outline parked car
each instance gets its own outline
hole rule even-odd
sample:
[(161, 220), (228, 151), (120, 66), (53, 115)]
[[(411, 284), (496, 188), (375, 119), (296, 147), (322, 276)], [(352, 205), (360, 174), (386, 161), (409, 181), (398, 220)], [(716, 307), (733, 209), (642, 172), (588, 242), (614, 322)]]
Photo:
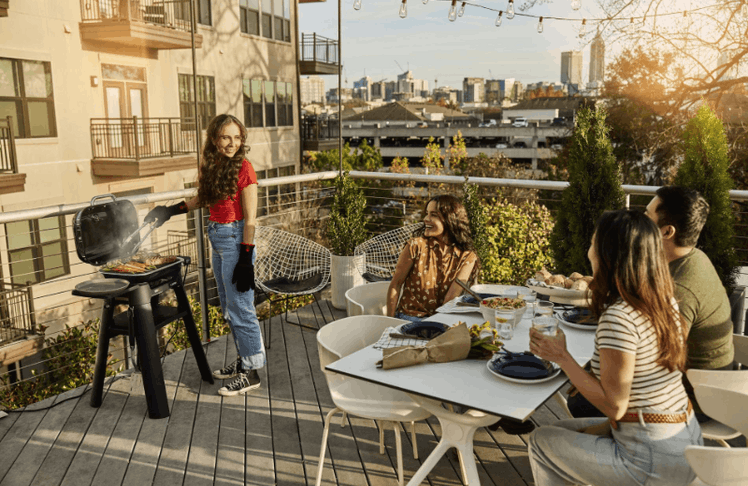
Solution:
[(498, 126), (497, 123), (498, 122), (494, 119), (490, 119), (479, 124), (479, 128), (483, 128), (494, 127)]
[(496, 144), (495, 148), (499, 149), (508, 148), (508, 145), (504, 143), (499, 143), (497, 144)]
[(553, 144), (552, 146), (551, 144), (551, 149), (556, 150), (561, 150), (563, 149), (563, 145), (561, 144)]
[(513, 147), (516, 148), (526, 148), (527, 146), (525, 142), (524, 141), (521, 141), (514, 143)]
[(524, 117), (519, 117), (515, 118), (512, 124), (513, 127), (528, 127), (528, 122), (526, 118)]
[(551, 126), (566, 126), (566, 119), (563, 117), (557, 117), (555, 118), (554, 118), (551, 124)]

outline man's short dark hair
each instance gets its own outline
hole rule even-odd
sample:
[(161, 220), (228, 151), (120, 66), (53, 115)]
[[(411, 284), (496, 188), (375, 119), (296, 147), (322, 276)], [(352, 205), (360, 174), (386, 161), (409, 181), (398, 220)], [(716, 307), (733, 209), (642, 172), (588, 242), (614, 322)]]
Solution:
[(656, 195), (661, 201), (655, 211), (658, 216), (658, 227), (672, 225), (676, 231), (674, 242), (677, 247), (695, 247), (709, 212), (709, 205), (699, 192), (682, 186), (663, 186), (656, 191)]

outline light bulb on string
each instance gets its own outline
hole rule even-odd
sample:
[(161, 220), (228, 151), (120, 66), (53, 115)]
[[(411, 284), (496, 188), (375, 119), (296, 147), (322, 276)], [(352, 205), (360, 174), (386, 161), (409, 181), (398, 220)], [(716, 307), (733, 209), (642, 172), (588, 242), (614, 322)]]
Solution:
[(537, 32), (539, 33), (543, 33), (544, 28), (543, 25), (543, 16), (541, 16), (540, 15), (539, 20), (537, 27)]
[(465, 10), (466, 6), (466, 2), (462, 2), (461, 6), (458, 12), (458, 16), (461, 17), (464, 15)]
[(425, 5), (429, 3), (427, 2), (430, 0), (423, 0), (423, 2), (421, 2)]
[(581, 0), (571, 0), (571, 8), (576, 11), (577, 9), (578, 11), (581, 7)]
[(500, 27), (502, 23), (502, 17), (503, 11), (499, 11), (498, 15), (495, 21), (495, 25), (496, 27)]
[(515, 15), (514, 3), (513, 0), (509, 0), (507, 8), (506, 17), (509, 19), (513, 19)]
[(583, 19), (580, 29), (579, 34), (579, 38), (583, 38), (586, 34), (586, 19)]
[(362, 6), (362, 0), (354, 0), (353, 6), (354, 10), (360, 10)]
[(402, 0), (402, 2), (399, 11), (399, 16), (402, 18), (406, 18), (407, 16), (407, 0)]
[(456, 1), (458, 0), (452, 0), (448, 18), (449, 21), (453, 22), (456, 20), (457, 16)]

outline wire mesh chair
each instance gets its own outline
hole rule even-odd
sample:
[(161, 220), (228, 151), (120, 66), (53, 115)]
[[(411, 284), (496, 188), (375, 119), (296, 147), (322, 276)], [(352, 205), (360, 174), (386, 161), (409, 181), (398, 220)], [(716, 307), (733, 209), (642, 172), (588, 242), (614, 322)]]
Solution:
[[(257, 227), (255, 235), (256, 256), (255, 269), (255, 279), (257, 287), (268, 296), (275, 294), (283, 296), (283, 302), (296, 296), (312, 295), (319, 309), (323, 319), (327, 323), (316, 294), (327, 286), (330, 278), (331, 255), (329, 250), (315, 242), (304, 237), (271, 227)], [(267, 348), (270, 348), (270, 337), (271, 327), (268, 318), (266, 322)], [(291, 323), (308, 329), (317, 330), (317, 328), (299, 323)], [(285, 318), (288, 323), (288, 314), (286, 310)]]
[(423, 223), (417, 223), (386, 232), (368, 240), (356, 247), (354, 251), (354, 256), (365, 255), (363, 259), (357, 260), (357, 269), (366, 281), (371, 282), (391, 280), (401, 252), (407, 242), (413, 237), (415, 232), (423, 227)]

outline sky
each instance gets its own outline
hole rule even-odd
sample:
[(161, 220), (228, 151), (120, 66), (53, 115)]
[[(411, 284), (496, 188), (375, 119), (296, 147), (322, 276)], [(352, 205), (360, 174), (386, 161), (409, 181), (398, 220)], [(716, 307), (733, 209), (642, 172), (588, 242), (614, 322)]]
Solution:
[[(488, 79), (514, 78), (525, 84), (541, 81), (559, 82), (561, 51), (582, 50), (584, 62), (583, 79), (588, 82), (589, 60), (589, 39), (582, 41), (577, 36), (582, 17), (594, 18), (598, 10), (592, 0), (582, 0), (582, 9), (573, 11), (568, 0), (562, 0), (535, 6), (525, 13), (537, 15), (578, 18), (579, 22), (544, 20), (544, 33), (537, 33), (537, 19), (515, 16), (512, 20), (504, 18), (500, 28), (493, 25), (498, 13), (468, 4), (464, 16), (451, 23), (448, 19), (450, 1), (431, 0), (424, 6), (421, 0), (408, 0), (408, 16), (402, 20), (398, 14), (400, 0), (364, 0), (361, 10), (353, 10), (353, 0), (342, 0), (342, 47), (344, 71), (343, 86), (350, 88), (355, 81), (367, 74), (373, 81), (394, 80), (402, 71), (396, 62), (405, 70), (410, 69), (416, 79), (427, 79), (431, 91), (434, 87), (434, 80), (438, 78), (438, 85), (461, 89), (464, 77), (482, 77)], [(333, 39), (337, 39), (337, 0), (299, 5), (300, 32), (314, 33)], [(480, 4), (499, 10), (506, 10), (507, 0), (490, 0)], [(327, 89), (337, 86), (337, 76), (324, 76)], [(611, 60), (606, 51), (606, 64)]]

